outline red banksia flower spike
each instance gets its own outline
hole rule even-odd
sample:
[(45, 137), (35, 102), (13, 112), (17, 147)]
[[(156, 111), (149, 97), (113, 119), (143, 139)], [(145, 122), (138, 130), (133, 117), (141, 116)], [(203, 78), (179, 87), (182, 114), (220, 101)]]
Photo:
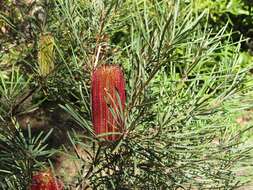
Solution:
[(125, 92), (125, 82), (123, 73), (119, 66), (113, 65), (102, 65), (95, 69), (95, 70), (92, 74), (92, 83), (91, 87), (92, 91), (92, 119), (94, 132), (99, 136), (103, 136), (104, 140), (114, 141), (118, 140), (121, 136), (119, 134), (123, 131), (124, 127), (123, 114), (125, 106), (126, 99)]
[(54, 177), (52, 173), (49, 171), (45, 172), (40, 172), (35, 175), (32, 176), (32, 183), (29, 190), (62, 190), (64, 189), (63, 184), (61, 181)]

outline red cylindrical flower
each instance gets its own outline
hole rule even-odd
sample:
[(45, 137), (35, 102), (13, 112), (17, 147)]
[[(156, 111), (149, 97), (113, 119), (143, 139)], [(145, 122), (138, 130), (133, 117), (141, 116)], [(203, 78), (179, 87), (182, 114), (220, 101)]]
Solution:
[(92, 116), (93, 126), (94, 130), (97, 135), (104, 134), (103, 138), (110, 141), (114, 141), (119, 139), (120, 135), (111, 133), (122, 133), (124, 126), (123, 117), (123, 113), (125, 106), (126, 99), (125, 92), (125, 82), (123, 73), (119, 66), (113, 65), (102, 65), (95, 69), (92, 75), (92, 87), (91, 85), (92, 93)]
[(33, 175), (32, 179), (32, 183), (30, 187), (30, 190), (63, 190), (63, 186), (62, 182), (56, 179), (50, 171), (46, 172), (41, 172), (35, 175)]

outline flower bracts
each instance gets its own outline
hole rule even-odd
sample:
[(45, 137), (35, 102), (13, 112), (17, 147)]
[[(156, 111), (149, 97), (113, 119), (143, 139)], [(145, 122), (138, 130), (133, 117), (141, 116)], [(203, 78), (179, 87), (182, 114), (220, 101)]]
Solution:
[(118, 66), (114, 65), (104, 65), (99, 67), (93, 72), (92, 77), (92, 114), (93, 128), (96, 134), (103, 136), (103, 138), (110, 141), (114, 141), (120, 138), (120, 134), (124, 130), (123, 113), (125, 106), (126, 99), (125, 92), (125, 82), (122, 70)]

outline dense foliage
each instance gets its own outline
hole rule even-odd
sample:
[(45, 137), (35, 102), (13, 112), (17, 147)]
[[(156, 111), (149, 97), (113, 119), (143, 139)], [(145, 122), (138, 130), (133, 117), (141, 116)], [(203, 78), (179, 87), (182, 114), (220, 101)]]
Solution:
[(238, 41), (241, 37), (248, 39), (243, 43), (242, 50), (251, 52), (252, 54), (253, 48), (252, 38), (253, 26), (252, 8), (253, 4), (251, 0), (218, 0), (220, 1), (212, 0), (204, 0), (206, 1), (197, 0), (192, 2), (193, 4), (194, 10), (198, 11), (202, 11), (203, 9), (208, 8), (210, 13), (210, 23), (215, 30), (219, 30), (221, 26), (228, 24), (228, 29), (233, 31), (232, 37), (234, 41)]

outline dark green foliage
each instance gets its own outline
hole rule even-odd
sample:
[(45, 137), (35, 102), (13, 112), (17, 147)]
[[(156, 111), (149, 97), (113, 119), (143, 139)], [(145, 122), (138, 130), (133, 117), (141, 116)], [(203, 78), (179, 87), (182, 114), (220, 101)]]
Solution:
[(13, 124), (16, 125), (11, 128), (7, 126), (1, 125), (1, 129), (0, 146), (1, 147), (0, 154), (0, 181), (0, 189), (26, 189), (29, 185), (31, 181), (32, 172), (42, 168), (45, 163), (42, 161), (47, 161), (47, 157), (48, 159), (53, 152), (46, 150), (47, 146), (46, 141), (51, 132), (51, 131), (46, 135), (42, 132), (36, 136), (34, 134), (32, 138), (30, 127), (28, 130), (26, 135), (19, 127), (18, 124)]
[(252, 9), (253, 3), (249, 0), (220, 0), (222, 1), (210, 0), (200, 1), (196, 0), (198, 1), (194, 1), (194, 9), (201, 12), (204, 8), (208, 8), (210, 12), (210, 24), (217, 32), (220, 28), (228, 23), (228, 29), (233, 31), (232, 37), (234, 41), (238, 41), (243, 35), (243, 39), (249, 39), (243, 43), (241, 50), (253, 52), (252, 38), (253, 26), (253, 13)]

